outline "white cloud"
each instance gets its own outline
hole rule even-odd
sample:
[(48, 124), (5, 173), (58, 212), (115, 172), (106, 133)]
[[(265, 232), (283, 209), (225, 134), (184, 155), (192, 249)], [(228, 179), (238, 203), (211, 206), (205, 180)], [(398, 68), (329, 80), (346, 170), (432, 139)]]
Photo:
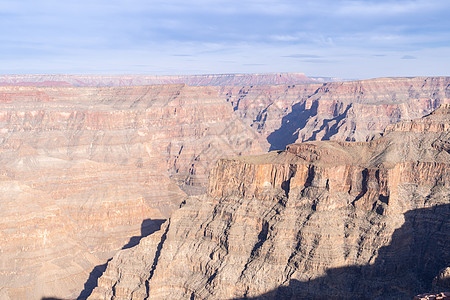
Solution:
[[(360, 0), (356, 1), (308, 0), (301, 1), (287, 0), (195, 0), (191, 1), (171, 0), (88, 0), (68, 1), (46, 0), (1, 0), (3, 16), (0, 20), (0, 55), (3, 71), (9, 73), (36, 69), (40, 73), (55, 71), (65, 73), (80, 72), (127, 73), (158, 72), (168, 74), (202, 72), (212, 73), (265, 71), (270, 72), (295, 71), (319, 76), (360, 77), (364, 74), (377, 74), (399, 64), (399, 69), (414, 68), (413, 64), (431, 72), (430, 68), (442, 68), (448, 59), (438, 64), (423, 66), (424, 51), (440, 51), (450, 44), (450, 1), (408, 0)], [(353, 67), (352, 58), (360, 64), (368, 65), (364, 69)], [(406, 54), (420, 58), (413, 61), (400, 58)], [(310, 57), (294, 57), (295, 53), (304, 53)], [(372, 56), (376, 52), (387, 56)], [(434, 55), (426, 61), (432, 64)], [(345, 74), (353, 71), (355, 75)]]
[(271, 35), (269, 38), (275, 41), (287, 42), (298, 41), (300, 40), (300, 36), (292, 35)]
[(414, 1), (407, 0), (405, 1), (360, 1), (344, 1), (343, 5), (338, 8), (336, 12), (339, 14), (349, 16), (360, 16), (385, 15), (390, 15), (407, 14), (421, 12), (436, 9), (436, 3), (428, 0)]

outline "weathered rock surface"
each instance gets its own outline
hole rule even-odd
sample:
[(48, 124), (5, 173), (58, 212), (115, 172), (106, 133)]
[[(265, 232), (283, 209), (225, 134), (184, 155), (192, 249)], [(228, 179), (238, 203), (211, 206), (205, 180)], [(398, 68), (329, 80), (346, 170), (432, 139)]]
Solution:
[(296, 142), (315, 140), (365, 141), (372, 138), (382, 132), (386, 126), (405, 120), (419, 118), (431, 112), (442, 104), (450, 103), (450, 77), (418, 77), (414, 78), (383, 78), (368, 80), (345, 82), (333, 82), (321, 84), (297, 84), (269, 87), (265, 86), (239, 87), (221, 87), (220, 91), (234, 107), (235, 111), (244, 122), (257, 130), (271, 145), (271, 150), (283, 150), (286, 145)]
[[(121, 246), (133, 246), (140, 237), (156, 230), (188, 194), (198, 194), (205, 188), (209, 166), (220, 157), (260, 153), (269, 148), (276, 149), (294, 141), (322, 139), (365, 140), (382, 132), (384, 126), (399, 120), (425, 115), (441, 103), (449, 103), (449, 78), (396, 78), (340, 83), (303, 84), (310, 81), (302, 74), (240, 74), (200, 76), (86, 76), (64, 75), (18, 75), (0, 76), (0, 85), (22, 85), (0, 87), (0, 239), (0, 298), (31, 299), (43, 296), (73, 297), (79, 294), (88, 278), (96, 278), (90, 273), (94, 266), (103, 265)], [(195, 85), (218, 85), (214, 87), (191, 87), (184, 85), (134, 86), (151, 83), (183, 82)], [(443, 139), (432, 143), (433, 151), (449, 151), (449, 140)], [(311, 149), (299, 155), (312, 160), (318, 150)], [(413, 125), (424, 130), (442, 130), (439, 126), (433, 129), (434, 124)], [(359, 178), (361, 170), (354, 166), (344, 171)], [(341, 159), (335, 152), (326, 149), (328, 160)], [(377, 177), (376, 170), (367, 168), (367, 178)], [(245, 192), (261, 193), (260, 188), (244, 187)], [(407, 123), (394, 130), (415, 130)], [(358, 202), (359, 206), (369, 205), (364, 195)], [(412, 171), (411, 166), (405, 165), (401, 175)], [(336, 146), (344, 152), (351, 149), (344, 144)], [(420, 168), (432, 170), (433, 166), (422, 164)], [(360, 189), (353, 185), (352, 196)], [(383, 204), (377, 204), (379, 211), (385, 210)], [(299, 152), (291, 145), (290, 152)], [(103, 86), (99, 87), (76, 87), (72, 86)], [(128, 87), (105, 87), (118, 85)]]
[(20, 299), (39, 299), (43, 296), (75, 298), (79, 295), (94, 266), (103, 264), (118, 250), (126, 245), (131, 246), (139, 237), (155, 230), (180, 204), (186, 195), (176, 183), (188, 181), (200, 183), (206, 182), (206, 171), (219, 155), (238, 155), (242, 153), (259, 153), (263, 150), (254, 140), (255, 133), (235, 117), (229, 104), (209, 87), (193, 88), (182, 84), (111, 88), (72, 88), (0, 87), (0, 287), (4, 287), (1, 298)]
[(106, 75), (0, 75), (0, 85), (70, 86), (123, 86), (184, 83), (191, 86), (215, 86), (215, 90), (230, 103), (238, 116), (246, 124), (256, 129), (260, 135), (260, 141), (269, 140), (271, 150), (281, 150), (291, 143), (312, 140), (332, 140), (365, 141), (381, 133), (385, 127), (403, 120), (419, 118), (429, 113), (442, 104), (450, 103), (450, 77), (383, 78), (357, 81), (337, 82), (323, 82), (318, 79), (310, 78), (301, 73), (270, 73), (262, 74), (188, 75), (184, 76)]
[(315, 299), (410, 299), (421, 292), (430, 290), (433, 279), (450, 261), (450, 154), (446, 146), (449, 141), (450, 106), (444, 106), (421, 120), (391, 126), (383, 137), (369, 142), (308, 142), (289, 146), (285, 151), (273, 152), (263, 155), (220, 160), (211, 172), (207, 195), (190, 197), (182, 208), (176, 211), (158, 232), (145, 238), (135, 247), (121, 251), (112, 259), (90, 299), (226, 299), (234, 298)]
[(446, 291), (450, 291), (450, 266), (448, 266), (440, 271), (433, 281), (433, 290), (436, 291), (442, 291), (442, 290)]
[(260, 74), (221, 74), (199, 75), (101, 75), (72, 75), (58, 74), (26, 75), (0, 75), (0, 85), (35, 86), (80, 86), (84, 87), (89, 86), (129, 86), (144, 85), (167, 84), (186, 84), (192, 86), (240, 86), (263, 85), (293, 84), (304, 83), (311, 83), (335, 80), (331, 78), (320, 78), (316, 79), (310, 78), (302, 73), (262, 73)]

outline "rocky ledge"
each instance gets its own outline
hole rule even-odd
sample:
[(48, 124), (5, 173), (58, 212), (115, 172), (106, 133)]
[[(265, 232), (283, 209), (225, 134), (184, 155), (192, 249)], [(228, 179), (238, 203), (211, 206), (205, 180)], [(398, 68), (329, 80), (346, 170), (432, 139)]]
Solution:
[[(447, 147), (450, 137), (449, 126), (438, 126), (450, 123), (449, 106), (444, 105), (434, 113), (412, 122), (412, 126), (401, 124), (387, 131), (383, 137), (369, 142), (313, 142), (291, 145), (285, 150), (258, 156), (219, 160), (211, 172), (207, 195), (190, 197), (181, 209), (175, 212), (159, 231), (141, 240), (138, 246), (119, 252), (108, 265), (90, 299), (232, 299), (306, 299), (353, 299), (357, 298), (386, 299), (411, 299), (416, 295), (432, 289), (433, 280), (442, 269), (450, 266), (450, 154)], [(423, 123), (432, 124), (428, 126), (417, 125)]]

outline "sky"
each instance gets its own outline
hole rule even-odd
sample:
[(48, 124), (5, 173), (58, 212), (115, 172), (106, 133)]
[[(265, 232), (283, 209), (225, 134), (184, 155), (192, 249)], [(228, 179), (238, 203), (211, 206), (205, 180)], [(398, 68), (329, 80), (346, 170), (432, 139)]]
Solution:
[(327, 76), (348, 79), (361, 79), (390, 76), (450, 76), (450, 0), (235, 0), (60, 0), (0, 0), (0, 74), (138, 74), (161, 75), (249, 73), (299, 72), (311, 76)]

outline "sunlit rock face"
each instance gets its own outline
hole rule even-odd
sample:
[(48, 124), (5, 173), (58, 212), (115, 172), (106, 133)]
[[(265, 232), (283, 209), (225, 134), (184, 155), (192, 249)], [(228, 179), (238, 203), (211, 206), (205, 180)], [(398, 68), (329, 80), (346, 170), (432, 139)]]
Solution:
[(232, 105), (237, 116), (259, 132), (261, 140), (268, 140), (272, 150), (282, 150), (288, 144), (310, 140), (335, 140), (364, 141), (372, 138), (383, 131), (386, 126), (400, 121), (422, 117), (443, 104), (450, 102), (450, 77), (381, 78), (357, 81), (323, 82), (300, 73), (265, 73), (259, 74), (192, 75), (166, 76), (134, 75), (31, 75), (0, 75), (0, 85), (69, 86), (127, 86), (182, 83), (192, 86), (211, 86)]
[(185, 204), (163, 225), (161, 230), (145, 238), (135, 247), (121, 251), (110, 261), (90, 299), (265, 299), (411, 299), (422, 291), (431, 289), (450, 262), (450, 130), (450, 106), (444, 105), (433, 113), (419, 120), (400, 123), (387, 129), (383, 137), (367, 142), (349, 142), (321, 141), (289, 145), (285, 151), (275, 151), (264, 155), (239, 157), (219, 160), (211, 172), (207, 195), (189, 197)]
[[(309, 140), (369, 140), (383, 132), (386, 125), (428, 114), (440, 104), (450, 102), (449, 77), (419, 78), (390, 78), (350, 82), (315, 83), (303, 74), (279, 74), (275, 73), (185, 76), (86, 76), (64, 75), (20, 75), (0, 76), (0, 236), (0, 298), (29, 299), (51, 296), (70, 298), (78, 296), (87, 282), (94, 283), (93, 268), (103, 264), (121, 248), (134, 246), (141, 237), (155, 231), (189, 195), (199, 195), (207, 190), (209, 168), (220, 158), (262, 153), (269, 149), (284, 149), (287, 144)], [(356, 182), (361, 181), (362, 171), (356, 166), (333, 170), (316, 166), (309, 172), (316, 174), (339, 172), (352, 179), (352, 196), (362, 191)], [(402, 125), (388, 130), (405, 131), (419, 129), (441, 130), (442, 125)], [(248, 178), (239, 178), (245, 183), (242, 190), (265, 198), (263, 191)], [(372, 191), (386, 191), (387, 185), (378, 183), (379, 187), (368, 185), (369, 192), (357, 202), (362, 208), (373, 203), (366, 199)], [(371, 183), (379, 176), (384, 180), (392, 175), (368, 167), (366, 177)], [(293, 171), (286, 166), (275, 170), (277, 183)], [(317, 156), (314, 144), (310, 144), (309, 150), (298, 155), (310, 160)], [(446, 141), (437, 141), (432, 145), (437, 152), (448, 148)], [(418, 168), (406, 162), (398, 174), (405, 174)], [(292, 183), (300, 184), (303, 165), (297, 169), (297, 177)], [(324, 150), (330, 162), (338, 155), (334, 151)], [(290, 146), (288, 153), (300, 153), (299, 146)], [(263, 175), (260, 185), (272, 186)], [(228, 165), (222, 165), (237, 174), (241, 171)], [(340, 181), (329, 181), (329, 186), (337, 187)], [(180, 83), (174, 84), (143, 86), (156, 83)], [(265, 166), (258, 174), (268, 172)], [(430, 166), (422, 164), (424, 170)]]
[(221, 87), (221, 92), (233, 106), (235, 111), (244, 122), (258, 131), (270, 144), (270, 150), (283, 150), (287, 144), (315, 140), (364, 141), (371, 139), (381, 133), (385, 127), (403, 120), (408, 120), (422, 117), (443, 104), (450, 103), (450, 77), (417, 77), (415, 78), (383, 78), (368, 80), (345, 82), (333, 82), (321, 84), (297, 84), (273, 86)]
[(232, 156), (247, 153), (259, 153), (263, 150), (258, 143), (253, 143), (255, 132), (235, 117), (229, 104), (210, 88), (192, 88), (183, 84), (109, 88), (67, 88), (0, 87), (0, 215), (0, 286), (4, 287), (2, 294), (13, 299), (39, 299), (43, 296), (74, 297), (79, 295), (94, 266), (103, 264), (118, 250), (127, 245), (132, 237), (138, 237), (155, 230), (178, 207), (187, 194), (180, 187), (189, 193), (204, 189), (207, 179), (207, 168), (220, 156)]

